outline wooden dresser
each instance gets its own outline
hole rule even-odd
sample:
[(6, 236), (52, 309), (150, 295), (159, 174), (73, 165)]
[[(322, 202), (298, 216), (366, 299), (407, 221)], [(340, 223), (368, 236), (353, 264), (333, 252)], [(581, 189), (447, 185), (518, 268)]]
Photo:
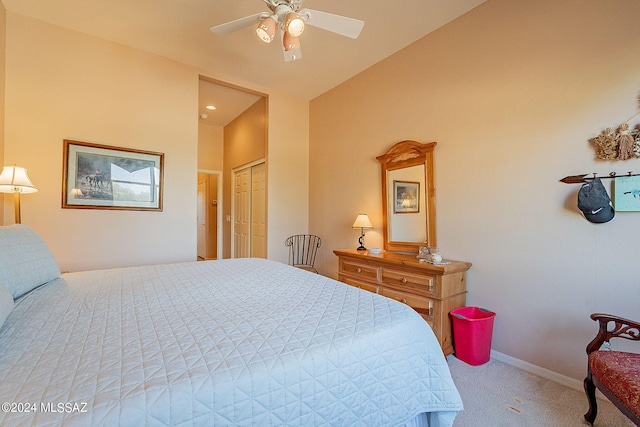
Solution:
[(354, 249), (334, 250), (339, 259), (338, 277), (340, 281), (359, 288), (398, 300), (414, 308), (430, 325), (444, 352), (445, 356), (453, 353), (452, 330), (449, 312), (466, 304), (466, 272), (473, 264), (466, 262), (444, 260), (447, 264), (436, 265), (426, 262), (421, 262), (416, 256), (383, 251), (381, 254), (370, 254), (366, 251), (358, 251)]

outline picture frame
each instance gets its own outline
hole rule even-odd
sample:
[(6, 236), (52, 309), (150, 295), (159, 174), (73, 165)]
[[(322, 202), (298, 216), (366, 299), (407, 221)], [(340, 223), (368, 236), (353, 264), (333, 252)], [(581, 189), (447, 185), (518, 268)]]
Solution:
[(636, 212), (640, 211), (640, 176), (621, 176), (615, 178), (613, 181), (613, 204), (616, 212), (628, 211), (631, 212)]
[(413, 213), (420, 213), (420, 182), (394, 180), (393, 183), (394, 205), (394, 213), (398, 214)]
[(63, 163), (62, 208), (155, 211), (163, 211), (163, 193), (164, 153), (69, 140), (63, 140)]

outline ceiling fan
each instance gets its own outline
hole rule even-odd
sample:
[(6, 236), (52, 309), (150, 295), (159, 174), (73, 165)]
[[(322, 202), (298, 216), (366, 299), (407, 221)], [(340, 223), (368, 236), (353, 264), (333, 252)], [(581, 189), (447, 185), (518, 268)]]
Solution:
[(261, 40), (266, 43), (272, 42), (278, 29), (282, 38), (285, 62), (301, 59), (301, 54), (299, 37), (303, 32), (306, 24), (320, 28), (354, 39), (358, 37), (364, 25), (362, 20), (347, 17), (301, 7), (303, 0), (261, 0), (266, 3), (271, 12), (261, 12), (209, 28), (214, 34), (225, 35), (249, 26), (257, 24), (256, 33)]

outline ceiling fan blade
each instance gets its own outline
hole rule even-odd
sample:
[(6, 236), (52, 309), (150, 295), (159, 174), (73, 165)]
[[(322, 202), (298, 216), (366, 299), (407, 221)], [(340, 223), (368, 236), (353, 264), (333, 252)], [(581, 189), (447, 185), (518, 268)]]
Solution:
[(225, 35), (249, 26), (252, 25), (257, 25), (260, 21), (260, 20), (269, 16), (269, 14), (265, 12), (263, 12), (252, 15), (212, 27), (209, 29), (214, 33), (220, 35)]
[(352, 18), (342, 16), (320, 11), (309, 9), (304, 9), (300, 14), (308, 13), (309, 17), (306, 23), (310, 25), (354, 39), (356, 39), (359, 35), (364, 26), (364, 21)]

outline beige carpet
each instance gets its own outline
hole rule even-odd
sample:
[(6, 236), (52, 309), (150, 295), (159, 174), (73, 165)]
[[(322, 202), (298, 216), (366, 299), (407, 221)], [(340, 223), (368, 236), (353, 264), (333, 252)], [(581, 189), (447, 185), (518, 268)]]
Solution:
[[(589, 409), (585, 393), (529, 373), (505, 363), (493, 360), (478, 366), (471, 366), (450, 355), (448, 361), (454, 381), (461, 395), (466, 410), (457, 416), (454, 427), (555, 427), (587, 426), (582, 415)], [(598, 398), (598, 415), (595, 422), (596, 427), (633, 427), (634, 425), (609, 402)]]

